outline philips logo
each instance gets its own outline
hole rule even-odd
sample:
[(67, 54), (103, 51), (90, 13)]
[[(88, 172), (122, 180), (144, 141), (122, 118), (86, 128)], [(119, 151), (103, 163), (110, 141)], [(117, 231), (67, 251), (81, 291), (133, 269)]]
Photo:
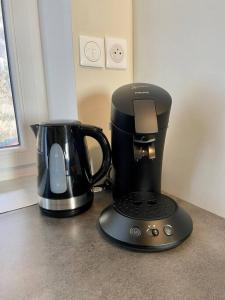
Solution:
[(138, 94), (149, 94), (149, 91), (136, 91), (133, 93)]
[(131, 89), (138, 89), (142, 88), (146, 88), (149, 86), (142, 84), (144, 85), (133, 85), (132, 84)]

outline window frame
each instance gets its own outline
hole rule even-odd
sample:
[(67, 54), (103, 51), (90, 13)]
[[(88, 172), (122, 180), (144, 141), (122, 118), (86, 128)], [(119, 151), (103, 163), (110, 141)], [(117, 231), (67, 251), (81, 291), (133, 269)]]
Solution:
[[(0, 181), (17, 177), (29, 175), (36, 173), (36, 144), (34, 136), (28, 125), (48, 120), (65, 119), (73, 120), (78, 118), (77, 106), (75, 68), (73, 40), (72, 19), (72, 5), (71, 0), (56, 1), (52, 0), (1, 0), (6, 9), (5, 11), (7, 26), (10, 36), (14, 44), (11, 48), (16, 50), (12, 53), (11, 61), (16, 70), (16, 83), (14, 82), (20, 101), (15, 101), (16, 108), (18, 113), (18, 122), (22, 129), (22, 144), (16, 148), (4, 149), (0, 152)], [(63, 58), (64, 64), (60, 63), (59, 57)], [(27, 63), (28, 57), (30, 58), (32, 63)], [(29, 52), (26, 50), (29, 46)], [(3, 167), (1, 164), (3, 160)]]
[[(0, 181), (17, 177), (17, 174), (23, 174), (22, 168), (30, 168), (30, 173), (35, 174), (36, 165), (35, 167), (36, 158), (35, 139), (29, 127), (31, 124), (43, 121), (48, 119), (48, 112), (42, 51), (39, 24), (37, 2), (36, 0), (1, 0), (4, 22), (5, 37), (7, 40), (7, 52), (14, 106), (17, 122), (17, 127), (20, 141), (19, 145), (0, 149)], [(22, 16), (26, 14), (26, 19)], [(24, 172), (25, 176), (28, 173)]]
[(0, 151), (7, 150), (16, 149), (22, 145), (23, 143), (23, 137), (22, 133), (20, 129), (20, 126), (18, 118), (18, 112), (15, 99), (15, 94), (14, 83), (12, 73), (12, 69), (10, 55), (10, 48), (8, 42), (8, 36), (6, 28), (7, 24), (6, 23), (5, 13), (4, 9), (4, 5), (2, 0), (0, 0), (1, 4), (2, 16), (3, 24), (3, 28), (5, 40), (6, 54), (8, 67), (9, 77), (10, 86), (12, 97), (12, 103), (14, 110), (16, 126), (17, 131), (18, 145), (7, 146), (2, 148), (0, 148)]

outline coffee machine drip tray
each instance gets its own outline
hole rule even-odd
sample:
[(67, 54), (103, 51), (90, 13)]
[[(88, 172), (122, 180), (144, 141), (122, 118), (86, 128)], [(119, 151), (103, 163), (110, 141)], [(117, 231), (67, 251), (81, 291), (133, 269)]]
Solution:
[(114, 204), (107, 207), (102, 213), (99, 219), (99, 227), (104, 235), (112, 241), (121, 246), (135, 250), (151, 252), (165, 250), (176, 247), (181, 243), (191, 234), (193, 227), (192, 220), (188, 213), (184, 210), (171, 198), (162, 194), (137, 192), (139, 193), (131, 193), (125, 197), (121, 197), (120, 199), (115, 199)]
[(156, 220), (166, 218), (174, 214), (177, 208), (177, 205), (175, 201), (165, 195), (151, 192), (132, 192), (120, 198), (116, 198), (114, 204), (114, 208), (120, 213), (128, 217), (136, 219), (149, 220)]

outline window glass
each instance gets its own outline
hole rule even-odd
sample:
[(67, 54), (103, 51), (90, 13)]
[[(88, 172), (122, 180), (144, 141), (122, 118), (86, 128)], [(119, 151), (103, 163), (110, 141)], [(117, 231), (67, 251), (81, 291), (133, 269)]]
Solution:
[(10, 75), (10, 70), (7, 52), (7, 44), (4, 25), (5, 27), (1, 0), (0, 2), (0, 148), (4, 148), (16, 146), (20, 145), (17, 123), (15, 109), (14, 104), (13, 93)]

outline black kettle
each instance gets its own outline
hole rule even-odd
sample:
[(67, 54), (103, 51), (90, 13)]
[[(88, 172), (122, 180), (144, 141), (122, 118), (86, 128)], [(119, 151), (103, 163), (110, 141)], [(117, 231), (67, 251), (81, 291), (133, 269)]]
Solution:
[[(86, 210), (91, 206), (93, 199), (93, 194), (90, 188), (105, 175), (110, 167), (111, 159), (111, 153), (108, 141), (101, 128), (82, 124), (77, 121), (72, 122), (53, 122), (30, 125), (37, 139), (38, 167), (38, 193), (40, 197), (39, 205), (42, 212), (50, 216), (61, 217), (73, 216)], [(103, 156), (101, 167), (93, 176), (91, 173), (85, 137), (89, 136), (97, 140), (101, 147)]]

